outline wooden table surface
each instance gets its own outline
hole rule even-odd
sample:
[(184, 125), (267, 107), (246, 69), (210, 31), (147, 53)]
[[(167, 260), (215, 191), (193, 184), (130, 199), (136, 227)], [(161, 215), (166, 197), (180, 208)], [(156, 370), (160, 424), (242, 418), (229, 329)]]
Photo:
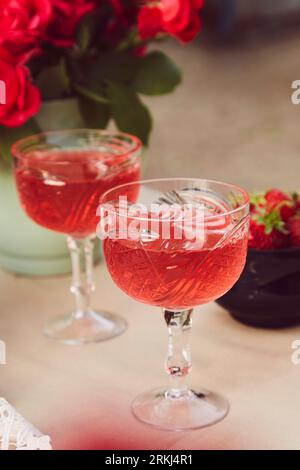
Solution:
[(45, 433), (50, 435), (55, 449), (89, 448), (200, 449), (300, 449), (298, 426), (300, 419), (299, 390), (300, 384), (300, 368), (291, 363), (291, 342), (300, 337), (300, 328), (277, 331), (265, 331), (246, 327), (234, 321), (226, 312), (213, 303), (196, 309), (192, 333), (193, 370), (190, 384), (213, 389), (226, 395), (231, 402), (231, 411), (224, 421), (207, 429), (184, 433), (175, 433), (155, 430), (137, 422), (130, 412), (131, 401), (138, 393), (167, 383), (163, 367), (167, 344), (167, 333), (162, 316), (158, 309), (139, 304), (122, 293), (111, 281), (102, 262), (95, 270), (98, 288), (93, 300), (95, 306), (122, 314), (128, 320), (129, 328), (125, 334), (108, 342), (78, 347), (64, 346), (41, 335), (41, 327), (48, 318), (71, 309), (74, 301), (68, 291), (70, 280), (69, 276), (49, 279), (34, 279), (19, 277), (0, 271), (0, 338), (7, 344), (7, 365), (0, 367), (0, 394), (13, 404), (19, 412)]

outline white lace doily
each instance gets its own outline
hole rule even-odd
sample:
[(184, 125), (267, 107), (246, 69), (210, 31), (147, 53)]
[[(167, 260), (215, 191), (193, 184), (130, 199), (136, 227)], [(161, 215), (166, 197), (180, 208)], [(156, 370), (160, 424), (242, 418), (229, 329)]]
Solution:
[(19, 414), (16, 411), (5, 399), (0, 398), (0, 450), (50, 450), (52, 449), (49, 436), (44, 435), (29, 423)]

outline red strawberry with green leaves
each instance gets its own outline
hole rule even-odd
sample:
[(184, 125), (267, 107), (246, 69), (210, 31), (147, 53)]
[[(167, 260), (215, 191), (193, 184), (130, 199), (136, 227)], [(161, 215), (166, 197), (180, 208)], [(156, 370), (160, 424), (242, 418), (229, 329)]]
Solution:
[(252, 214), (250, 224), (249, 247), (251, 248), (263, 250), (285, 248), (289, 246), (289, 233), (284, 222), (281, 218), (280, 213), (278, 210), (269, 211), (269, 209), (262, 208), (257, 210), (257, 212)]
[(280, 211), (280, 216), (283, 221), (286, 222), (296, 213), (295, 203), (292, 197), (288, 195), (282, 191), (277, 189), (272, 189), (267, 191), (264, 197), (266, 202), (266, 207), (271, 211), (276, 210), (276, 209)]
[(255, 193), (251, 194), (250, 201), (250, 212), (253, 213), (258, 209), (265, 206), (266, 204), (265, 193), (259, 192), (260, 193)]
[(300, 196), (296, 191), (292, 196), (296, 210), (296, 212), (300, 212)]
[(288, 222), (288, 227), (290, 234), (290, 241), (292, 246), (296, 247), (300, 247), (300, 213), (298, 213), (298, 214), (290, 218)]

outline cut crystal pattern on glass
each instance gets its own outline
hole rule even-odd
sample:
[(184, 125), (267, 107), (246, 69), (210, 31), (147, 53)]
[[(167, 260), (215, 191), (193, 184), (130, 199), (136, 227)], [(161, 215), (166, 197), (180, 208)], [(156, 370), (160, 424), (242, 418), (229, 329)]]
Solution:
[[(183, 431), (202, 428), (216, 423), (228, 415), (229, 405), (227, 399), (198, 385), (190, 387), (187, 380), (192, 367), (189, 340), (192, 323), (193, 307), (215, 300), (226, 293), (238, 279), (245, 265), (248, 241), (249, 211), (249, 197), (243, 189), (224, 183), (198, 179), (174, 178), (142, 181), (117, 187), (102, 195), (101, 204), (105, 208), (108, 204), (110, 215), (118, 216), (123, 223), (113, 225), (104, 241), (104, 253), (109, 272), (114, 282), (127, 294), (138, 301), (155, 306), (162, 307), (169, 334), (168, 351), (165, 366), (170, 382), (169, 386), (149, 391), (138, 396), (132, 404), (132, 411), (135, 417), (145, 423), (164, 430)], [(119, 200), (122, 193), (132, 193), (137, 195), (130, 212), (122, 212)], [(153, 208), (158, 204), (158, 210)]]
[(141, 143), (136, 137), (117, 132), (86, 129), (77, 129), (42, 133), (22, 139), (14, 144), (12, 151), (14, 158), (14, 171), (20, 202), (27, 215), (39, 225), (46, 228), (66, 235), (71, 256), (73, 277), (71, 289), (76, 301), (75, 309), (68, 314), (52, 318), (45, 326), (43, 331), (46, 336), (68, 345), (78, 345), (108, 340), (121, 334), (127, 329), (127, 322), (119, 315), (92, 309), (90, 305), (90, 294), (96, 289), (92, 278), (93, 268), (94, 243), (99, 220), (98, 209), (100, 196), (109, 189), (118, 185), (139, 180), (140, 174), (140, 155)]

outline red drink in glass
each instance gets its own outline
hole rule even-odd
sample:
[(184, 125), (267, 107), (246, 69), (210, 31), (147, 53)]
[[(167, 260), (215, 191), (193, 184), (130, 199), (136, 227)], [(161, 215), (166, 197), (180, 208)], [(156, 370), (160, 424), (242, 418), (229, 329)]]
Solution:
[(180, 431), (208, 426), (224, 418), (228, 412), (229, 405), (226, 399), (220, 395), (197, 386), (189, 388), (185, 381), (192, 367), (189, 343), (189, 333), (191, 329), (193, 307), (215, 300), (229, 290), (238, 279), (246, 262), (249, 220), (249, 197), (245, 191), (230, 184), (198, 179), (172, 178), (139, 182), (136, 201), (127, 205), (118, 197), (138, 187), (133, 183), (113, 188), (101, 197), (102, 231), (106, 264), (113, 280), (122, 290), (135, 299), (148, 304), (162, 307), (169, 334), (168, 354), (165, 363), (166, 372), (171, 378), (169, 388), (159, 388), (140, 395), (133, 401), (132, 410), (136, 417), (145, 423), (164, 429)]
[[(90, 305), (91, 294), (95, 289), (93, 278), (93, 257), (97, 226), (99, 219), (97, 212), (102, 194), (116, 185), (137, 181), (140, 176), (140, 156), (141, 142), (134, 136), (120, 132), (86, 129), (48, 132), (30, 136), (15, 143), (12, 148), (14, 159), (14, 170), (16, 183), (21, 203), (28, 216), (38, 224), (49, 229), (66, 235), (71, 257), (73, 280), (70, 291), (75, 295), (76, 309), (70, 314), (56, 318), (48, 323), (43, 330), (46, 335), (67, 344), (79, 344), (106, 340), (121, 334), (127, 327), (126, 321), (118, 315), (92, 309)], [(138, 185), (136, 193), (126, 194), (132, 201), (138, 195)]]
[[(185, 240), (167, 242), (159, 239), (153, 241), (127, 240), (107, 238), (104, 242), (105, 255), (108, 268), (112, 278), (117, 285), (130, 296), (141, 302), (157, 306), (177, 309), (188, 308), (202, 304), (218, 298), (227, 292), (238, 279), (245, 263), (248, 239), (248, 233), (244, 225), (235, 234), (215, 249), (216, 242), (216, 234), (208, 234), (204, 246), (199, 249), (185, 249)], [(218, 234), (220, 241), (226, 232)]]
[(114, 156), (95, 150), (47, 150), (43, 151), (39, 150), (30, 152), (16, 170), (16, 181), (22, 205), (29, 216), (40, 225), (57, 232), (61, 232), (78, 238), (87, 236), (94, 233), (99, 219), (96, 214), (100, 196), (107, 190), (118, 185), (138, 180), (140, 176), (140, 167), (138, 159), (130, 165), (124, 156)]

